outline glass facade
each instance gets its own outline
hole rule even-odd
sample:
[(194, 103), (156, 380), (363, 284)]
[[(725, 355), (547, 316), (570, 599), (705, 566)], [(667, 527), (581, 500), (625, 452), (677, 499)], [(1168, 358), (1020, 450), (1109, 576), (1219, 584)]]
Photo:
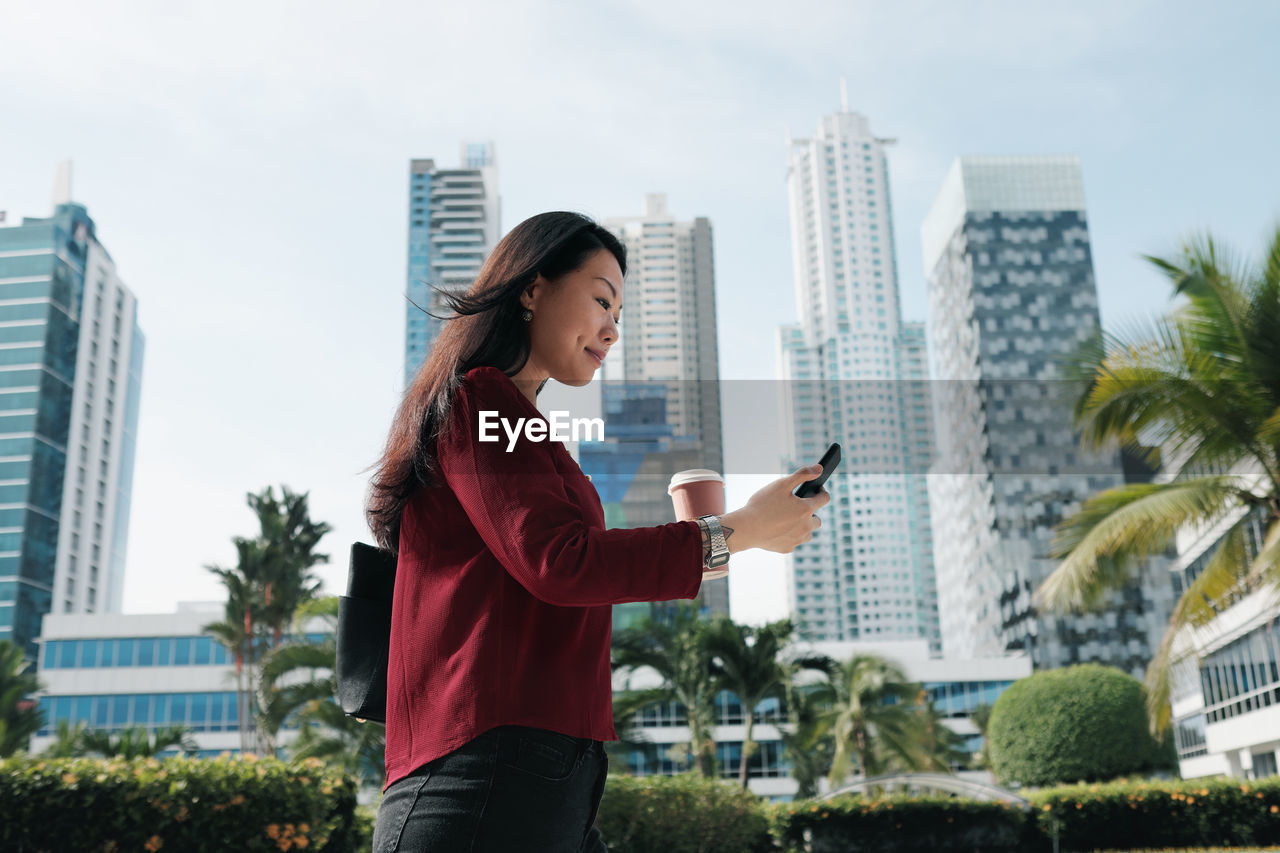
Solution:
[(943, 716), (951, 718), (967, 717), (980, 705), (993, 706), (998, 698), (1013, 682), (1009, 681), (985, 681), (974, 682), (925, 683), (923, 687), (928, 698), (934, 706)]
[(111, 731), (134, 726), (153, 728), (182, 725), (194, 732), (213, 732), (236, 731), (238, 727), (237, 695), (234, 691), (215, 692), (111, 694), (63, 696), (47, 696), (40, 699), (39, 704), (46, 723), (37, 736), (56, 736), (59, 723), (65, 722), (72, 726), (83, 723), (90, 729)]
[[(232, 656), (224, 646), (210, 636), (175, 636), (171, 637), (98, 638), (50, 640), (44, 643), (42, 666), (46, 670), (135, 667), (198, 666), (224, 666), (233, 662)], [(319, 643), (325, 640), (324, 634), (309, 634), (301, 638), (304, 642)]]
[[(921, 685), (926, 697), (946, 718), (966, 718), (980, 705), (992, 706), (1002, 693), (1013, 684), (1013, 680), (989, 681), (928, 682)], [(688, 725), (687, 709), (677, 701), (650, 705), (640, 711), (635, 718), (636, 725), (643, 727), (680, 727)], [(716, 725), (737, 725), (746, 722), (741, 704), (735, 695), (728, 691), (719, 691), (716, 701)], [(786, 705), (774, 696), (761, 701), (755, 708), (753, 720), (757, 723), (777, 723), (786, 721)]]
[(1073, 386), (1064, 381), (1062, 367), (1098, 330), (1100, 322), (1080, 169), (1076, 158), (1045, 157), (1001, 158), (965, 157), (957, 161), (925, 222), (930, 334), (936, 363), (935, 402), (939, 456), (930, 477), (943, 639), (946, 654), (966, 658), (1026, 651), (1038, 670), (1094, 660), (1140, 676), (1164, 628), (1173, 590), (1163, 569), (1113, 595), (1106, 612), (1062, 617), (1039, 612), (1032, 604), (1033, 593), (1058, 564), (1051, 556), (1057, 525), (1086, 498), (1127, 481), (1120, 453), (1083, 450), (1072, 427)]
[[(676, 775), (690, 769), (693, 765), (691, 756), (686, 749), (668, 744), (646, 744), (642, 747), (632, 749), (626, 757), (629, 772), (636, 776)], [(789, 775), (790, 765), (784, 760), (782, 743), (775, 741), (758, 742), (748, 764), (748, 778), (781, 778)], [(742, 748), (742, 741), (723, 741), (715, 744), (720, 778), (735, 779), (739, 777)]]
[(1206, 723), (1204, 714), (1198, 713), (1175, 721), (1174, 726), (1175, 743), (1179, 760), (1184, 760), (1208, 754), (1205, 729)]
[(1280, 624), (1273, 622), (1255, 629), (1219, 649), (1204, 656), (1201, 663), (1200, 676), (1207, 721), (1213, 723), (1276, 704), (1280, 704)]
[(8, 485), (0, 486), (0, 638), (14, 641), (34, 659), (42, 616), (51, 609), (67, 446), (79, 334), (80, 301), (83, 293), (86, 257), (94, 237), (94, 224), (80, 204), (61, 204), (50, 219), (25, 219), (20, 226), (0, 228), (0, 359), (0, 460)]

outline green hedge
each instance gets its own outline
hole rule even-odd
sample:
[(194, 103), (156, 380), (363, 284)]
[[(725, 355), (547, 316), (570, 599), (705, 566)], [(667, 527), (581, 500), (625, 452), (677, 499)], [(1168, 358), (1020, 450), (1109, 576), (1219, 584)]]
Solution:
[(274, 759), (234, 758), (202, 759), (176, 757), (164, 759), (55, 759), (13, 758), (0, 763), (0, 851), (100, 851), (106, 853), (165, 850), (190, 852), (235, 850), (258, 851), (352, 851), (358, 848), (353, 823), (356, 800), (355, 780), (325, 768), (317, 758), (289, 765)]
[(992, 770), (1001, 782), (1032, 786), (1099, 781), (1171, 769), (1177, 765), (1171, 739), (1157, 744), (1148, 733), (1144, 688), (1140, 682), (1120, 670), (1096, 664), (1083, 664), (1055, 670), (1046, 670), (1017, 681), (1002, 694), (992, 708), (987, 733)]
[(1280, 844), (1280, 777), (1254, 781), (1227, 779), (1121, 783), (1067, 786), (1042, 791), (1030, 795), (1041, 834), (1050, 839), (1056, 826), (1063, 851), (1088, 851), (1098, 849), (1267, 846)]
[(896, 853), (900, 851), (984, 851), (1021, 851), (1038, 849), (1035, 824), (1021, 806), (940, 796), (915, 797), (904, 794), (872, 799), (854, 795), (819, 801), (801, 801), (772, 807), (773, 832), (787, 850), (808, 850), (814, 853)]
[(761, 853), (773, 849), (768, 820), (759, 798), (736, 785), (703, 779), (694, 773), (675, 777), (647, 777), (611, 776), (607, 782), (596, 823), (611, 853)]

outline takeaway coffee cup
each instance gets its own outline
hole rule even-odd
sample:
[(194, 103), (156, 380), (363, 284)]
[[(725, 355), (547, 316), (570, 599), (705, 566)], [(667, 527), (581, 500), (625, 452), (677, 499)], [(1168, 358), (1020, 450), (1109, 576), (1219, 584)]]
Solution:
[[(676, 518), (682, 521), (694, 520), (705, 515), (722, 515), (725, 511), (725, 494), (724, 481), (720, 474), (708, 469), (691, 469), (675, 473), (670, 482), (667, 493), (672, 497)], [(703, 579), (708, 580), (726, 576), (729, 572), (725, 568), (704, 572)]]

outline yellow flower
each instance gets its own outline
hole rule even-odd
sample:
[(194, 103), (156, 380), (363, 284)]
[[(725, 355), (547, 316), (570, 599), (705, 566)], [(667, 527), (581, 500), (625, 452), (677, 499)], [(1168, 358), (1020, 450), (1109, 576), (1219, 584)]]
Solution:
[(305, 822), (300, 824), (298, 828), (299, 832), (304, 834), (308, 833), (310, 829), (309, 824)]
[(76, 783), (79, 780), (76, 776), (70, 773), (64, 773), (61, 778), (63, 783), (69, 785)]
[(1272, 805), (1269, 809), (1270, 813), (1275, 814), (1280, 812), (1280, 806)]
[(279, 827), (275, 824), (271, 824), (266, 827), (266, 833), (270, 839), (277, 839), (279, 836)]
[(1074, 807), (1077, 809), (1082, 809), (1082, 803), (1077, 802)]
[(1042, 807), (1042, 810), (1046, 812), (1051, 811), (1051, 805), (1047, 804)]
[(295, 845), (299, 848), (305, 848), (310, 844), (306, 836), (300, 836), (295, 839)]
[(243, 794), (236, 794), (228, 804), (233, 806), (235, 805), (239, 805), (245, 802), (245, 798)]
[(153, 835), (148, 840), (144, 846), (146, 850), (151, 851), (151, 853), (160, 850), (163, 845), (161, 837), (157, 835)]

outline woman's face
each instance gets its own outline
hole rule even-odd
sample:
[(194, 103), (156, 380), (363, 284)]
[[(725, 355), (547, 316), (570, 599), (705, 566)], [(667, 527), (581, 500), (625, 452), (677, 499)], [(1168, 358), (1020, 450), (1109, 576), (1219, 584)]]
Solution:
[(599, 249), (578, 269), (550, 282), (540, 275), (521, 295), (522, 305), (533, 312), (533, 319), (528, 323), (531, 345), (530, 358), (517, 377), (529, 380), (552, 378), (567, 385), (580, 386), (589, 383), (618, 336), (623, 293), (623, 277), (617, 260), (607, 249)]

